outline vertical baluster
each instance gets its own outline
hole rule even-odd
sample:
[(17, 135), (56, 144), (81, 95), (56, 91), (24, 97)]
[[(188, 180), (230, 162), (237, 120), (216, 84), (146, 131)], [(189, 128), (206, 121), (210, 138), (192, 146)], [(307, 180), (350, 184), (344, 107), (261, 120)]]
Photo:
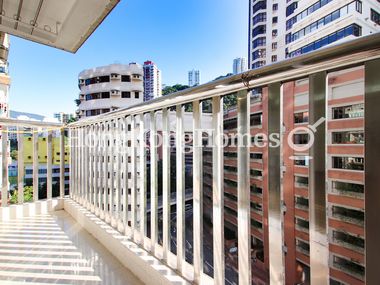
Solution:
[[(274, 284), (284, 284), (285, 282), (283, 246), (283, 227), (281, 192), (281, 151), (280, 147), (268, 147), (268, 164), (270, 171), (268, 171), (268, 182), (269, 202), (268, 221), (269, 243), (269, 259), (271, 264), (270, 271), (270, 281)], [(268, 134), (279, 134), (281, 130), (281, 83), (273, 83), (268, 86)]]
[[(131, 116), (130, 130), (131, 146), (131, 150), (130, 154), (131, 158), (131, 162), (130, 167), (131, 171), (131, 226), (132, 238), (135, 239), (136, 217), (136, 210), (137, 204), (136, 206), (137, 184), (137, 180), (136, 157), (136, 120), (135, 116)], [(126, 187), (126, 193), (128, 196), (128, 187)], [(128, 157), (125, 162), (127, 166), (128, 164)], [(127, 213), (128, 211), (128, 205), (127, 203), (126, 207)], [(127, 125), (125, 131), (126, 133), (128, 130)]]
[(104, 176), (104, 188), (105, 186), (104, 193), (104, 205), (105, 215), (106, 221), (109, 220), (109, 211), (110, 207), (109, 202), (109, 155), (110, 132), (110, 122), (105, 122), (105, 141), (104, 150), (105, 148), (104, 155), (104, 171), (105, 169)]
[(170, 132), (169, 113), (167, 108), (164, 108), (162, 112), (162, 124), (163, 128), (162, 132), (163, 138), (163, 146), (162, 150), (163, 156), (163, 162), (162, 171), (163, 175), (162, 179), (163, 187), (163, 245), (163, 257), (166, 262), (168, 261), (168, 253), (170, 250), (170, 236), (171, 238), (170, 227), (171, 222), (170, 219), (170, 209), (171, 205), (170, 196), (171, 193), (170, 188)]
[(128, 132), (128, 117), (127, 117), (123, 119), (125, 127), (123, 133), (124, 142), (123, 146), (123, 150), (124, 164), (123, 168), (124, 172), (124, 182), (123, 186), (124, 190), (123, 201), (123, 223), (125, 227), (125, 232), (127, 235), (128, 219), (128, 205), (129, 201), (128, 196), (129, 182), (129, 178), (128, 174), (131, 169), (130, 168), (128, 162), (128, 158), (129, 154), (128, 149), (128, 141), (129, 137)]
[(223, 131), (223, 98), (219, 97), (214, 97), (212, 103), (213, 143), (214, 141), (212, 158), (213, 160), (213, 246), (214, 276), (215, 284), (225, 284), (225, 257), (224, 252), (225, 248), (224, 243), (224, 168)]
[(53, 160), (52, 153), (52, 137), (53, 135), (51, 130), (48, 130), (47, 135), (47, 199), (52, 199), (52, 158)]
[(110, 123), (110, 140), (109, 151), (110, 163), (109, 167), (110, 177), (110, 193), (109, 202), (110, 208), (111, 224), (115, 226), (114, 221), (115, 216), (114, 211), (115, 201), (114, 197), (115, 191), (114, 175), (115, 171), (115, 136), (116, 122), (117, 121), (113, 120)]
[(144, 114), (140, 114), (140, 121), (139, 140), (140, 144), (139, 149), (140, 165), (139, 170), (140, 168), (140, 222), (141, 240), (141, 244), (145, 246), (144, 239), (146, 235), (147, 231), (146, 226), (146, 174), (146, 160), (145, 137), (145, 123), (144, 118), (145, 120)]
[(86, 140), (87, 163), (87, 169), (86, 173), (87, 179), (86, 178), (88, 189), (88, 194), (89, 192), (88, 199), (89, 203), (88, 204), (89, 209), (92, 211), (93, 207), (93, 173), (92, 169), (93, 165), (93, 161), (92, 144), (93, 146), (92, 137), (92, 125), (89, 125), (88, 127), (87, 125)]
[(89, 147), (90, 141), (89, 134), (90, 126), (86, 125), (83, 129), (84, 133), (83, 132), (84, 137), (83, 138), (84, 146), (83, 144), (84, 150), (84, 165), (83, 163), (84, 169), (84, 181), (85, 201), (85, 205), (89, 210), (91, 206), (91, 188), (89, 184), (90, 174), (90, 163)]
[(104, 212), (105, 208), (104, 203), (105, 179), (106, 173), (104, 168), (105, 160), (105, 138), (104, 140), (105, 134), (105, 127), (104, 122), (100, 122), (99, 124), (99, 128), (98, 139), (99, 139), (98, 148), (100, 154), (98, 162), (99, 185), (99, 206), (100, 210), (99, 215), (102, 218), (104, 218)]
[(64, 135), (65, 131), (64, 128), (61, 128), (60, 133), (60, 197), (63, 198), (65, 194), (65, 156), (65, 139)]
[(83, 131), (83, 127), (81, 127), (78, 129), (79, 135), (79, 144), (78, 148), (80, 160), (79, 161), (79, 200), (82, 205), (85, 201), (84, 197), (85, 195), (84, 182), (84, 145), (83, 136), (84, 138)]
[(23, 127), (19, 127), (17, 128), (18, 134), (17, 136), (18, 140), (18, 204), (23, 204), (24, 202), (24, 177), (25, 173), (24, 168), (24, 129)]
[(122, 153), (121, 152), (122, 150), (121, 145), (122, 137), (121, 139), (122, 131), (121, 132), (122, 124), (122, 120), (123, 119), (119, 118), (116, 121), (116, 126), (115, 130), (116, 136), (115, 135), (116, 142), (115, 146), (116, 164), (116, 178), (115, 176), (116, 181), (116, 185), (115, 202), (116, 208), (115, 213), (117, 217), (117, 222), (118, 222), (122, 219), (121, 208), (121, 192), (122, 188), (121, 179), (121, 162), (122, 164), (121, 157)]
[[(310, 279), (312, 284), (329, 284), (329, 252), (328, 233), (326, 211), (326, 130), (326, 124), (323, 123), (314, 134), (314, 142), (311, 146), (310, 151), (310, 156), (314, 158), (310, 160), (309, 171), (309, 218), (310, 226), (309, 230), (310, 250)], [(310, 125), (314, 125), (322, 118), (326, 118), (326, 104), (327, 72), (320, 72), (309, 76), (309, 121)]]
[(238, 255), (239, 277), (239, 284), (251, 284), (251, 256), (250, 213), (250, 172), (249, 163), (250, 153), (249, 155), (250, 147), (250, 99), (247, 91), (240, 91), (238, 94), (238, 147), (238, 222)]
[(194, 251), (193, 249), (194, 279), (195, 283), (199, 284), (201, 279), (201, 275), (203, 272), (203, 195), (202, 190), (203, 184), (203, 172), (202, 149), (202, 132), (201, 128), (202, 104), (198, 101), (194, 101), (193, 104), (193, 243)]
[(94, 143), (93, 147), (94, 157), (93, 171), (94, 175), (93, 177), (94, 189), (94, 196), (95, 214), (98, 215), (100, 206), (99, 203), (99, 196), (100, 192), (99, 181), (100, 174), (99, 169), (99, 163), (101, 152), (99, 145), (100, 145), (100, 138), (99, 125), (98, 123), (94, 125), (93, 139)]
[(76, 189), (75, 194), (76, 192), (76, 201), (79, 202), (80, 202), (80, 128), (76, 128), (75, 132), (76, 136), (75, 150), (76, 162), (76, 168), (75, 166), (76, 173), (76, 177), (75, 181)]
[(2, 207), (4, 207), (8, 205), (8, 134), (8, 130), (7, 126), (2, 125), (2, 138), (1, 136), (2, 143), (2, 192)]
[(39, 190), (39, 165), (38, 146), (38, 130), (39, 129), (36, 128), (32, 129), (33, 133), (32, 143), (33, 143), (33, 191), (33, 199), (35, 202), (38, 201), (39, 197), (38, 198), (39, 193), (38, 188)]
[(157, 134), (156, 115), (154, 111), (150, 113), (150, 182), (151, 180), (150, 186), (151, 196), (150, 194), (151, 216), (151, 231), (152, 251), (155, 255), (155, 250), (158, 239), (158, 218), (157, 220), (158, 212), (158, 194), (157, 171)]
[(183, 113), (183, 105), (177, 105), (176, 110), (176, 171), (177, 210), (177, 270), (182, 273), (183, 269), (183, 263), (185, 259), (185, 182), (184, 159), (184, 144)]

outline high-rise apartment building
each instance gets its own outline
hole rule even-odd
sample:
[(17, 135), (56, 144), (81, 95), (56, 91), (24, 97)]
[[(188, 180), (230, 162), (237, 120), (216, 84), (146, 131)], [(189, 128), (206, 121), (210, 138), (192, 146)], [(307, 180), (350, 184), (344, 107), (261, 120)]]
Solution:
[(245, 57), (241, 57), (239, 58), (235, 58), (233, 62), (233, 74), (238, 74), (247, 71), (248, 67), (247, 66), (247, 59)]
[(200, 84), (200, 71), (198, 70), (194, 70), (194, 69), (188, 72), (188, 85), (191, 87), (196, 86)]
[(107, 66), (99, 67), (82, 71), (79, 75), (79, 85), (80, 93), (79, 98), (80, 102), (77, 113), (79, 118), (93, 116), (112, 111), (117, 109), (131, 106), (143, 102), (143, 70), (142, 66), (136, 63), (130, 63), (129, 65), (113, 64)]
[(294, 57), (303, 54), (331, 45), (376, 32), (380, 31), (380, 4), (378, 1), (366, 0), (343, 1), (321, 0), (316, 1), (308, 0), (273, 1), (259, 0), (250, 0), (249, 7), (249, 67), (253, 69), (288, 58)]
[(155, 64), (151, 61), (146, 61), (143, 66), (144, 76), (144, 102), (147, 101), (157, 98), (162, 96), (162, 89), (161, 72)]

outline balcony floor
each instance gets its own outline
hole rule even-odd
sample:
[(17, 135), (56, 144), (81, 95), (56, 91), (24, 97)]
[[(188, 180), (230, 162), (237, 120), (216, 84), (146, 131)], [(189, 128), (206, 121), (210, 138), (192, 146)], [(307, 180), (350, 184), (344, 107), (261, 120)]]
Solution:
[(40, 215), (33, 217), (14, 220), (7, 222), (0, 222), (0, 284), (78, 284), (82, 285), (93, 284), (128, 285), (143, 284), (118, 261), (95, 239), (86, 231), (65, 211), (59, 211), (46, 215)]

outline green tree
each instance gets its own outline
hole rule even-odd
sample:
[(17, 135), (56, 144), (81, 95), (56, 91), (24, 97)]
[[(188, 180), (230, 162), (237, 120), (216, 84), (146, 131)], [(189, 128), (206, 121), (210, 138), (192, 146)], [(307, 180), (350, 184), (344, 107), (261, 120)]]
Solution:
[[(33, 187), (29, 186), (25, 186), (24, 189), (24, 202), (32, 202), (33, 200)], [(19, 190), (15, 189), (12, 194), (11, 196), (10, 203), (13, 204), (17, 204), (18, 202), (18, 191)]]
[(180, 91), (190, 88), (188, 87), (190, 86), (186, 85), (176, 84), (172, 86), (166, 86), (166, 87), (162, 89), (162, 95), (164, 96)]
[(10, 154), (10, 158), (11, 156), (12, 160), (16, 160), (17, 162), (18, 156), (18, 151), (16, 150), (12, 150)]

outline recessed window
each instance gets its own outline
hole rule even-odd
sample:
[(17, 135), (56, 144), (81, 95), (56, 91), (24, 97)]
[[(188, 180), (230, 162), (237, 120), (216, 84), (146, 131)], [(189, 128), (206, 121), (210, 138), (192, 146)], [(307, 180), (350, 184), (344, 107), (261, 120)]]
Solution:
[(140, 92), (134, 92), (135, 93), (135, 97), (137, 100), (140, 96)]
[(123, 91), (122, 94), (122, 98), (131, 98), (131, 92)]
[(278, 9), (278, 5), (276, 2), (275, 5), (274, 3), (272, 7), (273, 11), (277, 11)]

